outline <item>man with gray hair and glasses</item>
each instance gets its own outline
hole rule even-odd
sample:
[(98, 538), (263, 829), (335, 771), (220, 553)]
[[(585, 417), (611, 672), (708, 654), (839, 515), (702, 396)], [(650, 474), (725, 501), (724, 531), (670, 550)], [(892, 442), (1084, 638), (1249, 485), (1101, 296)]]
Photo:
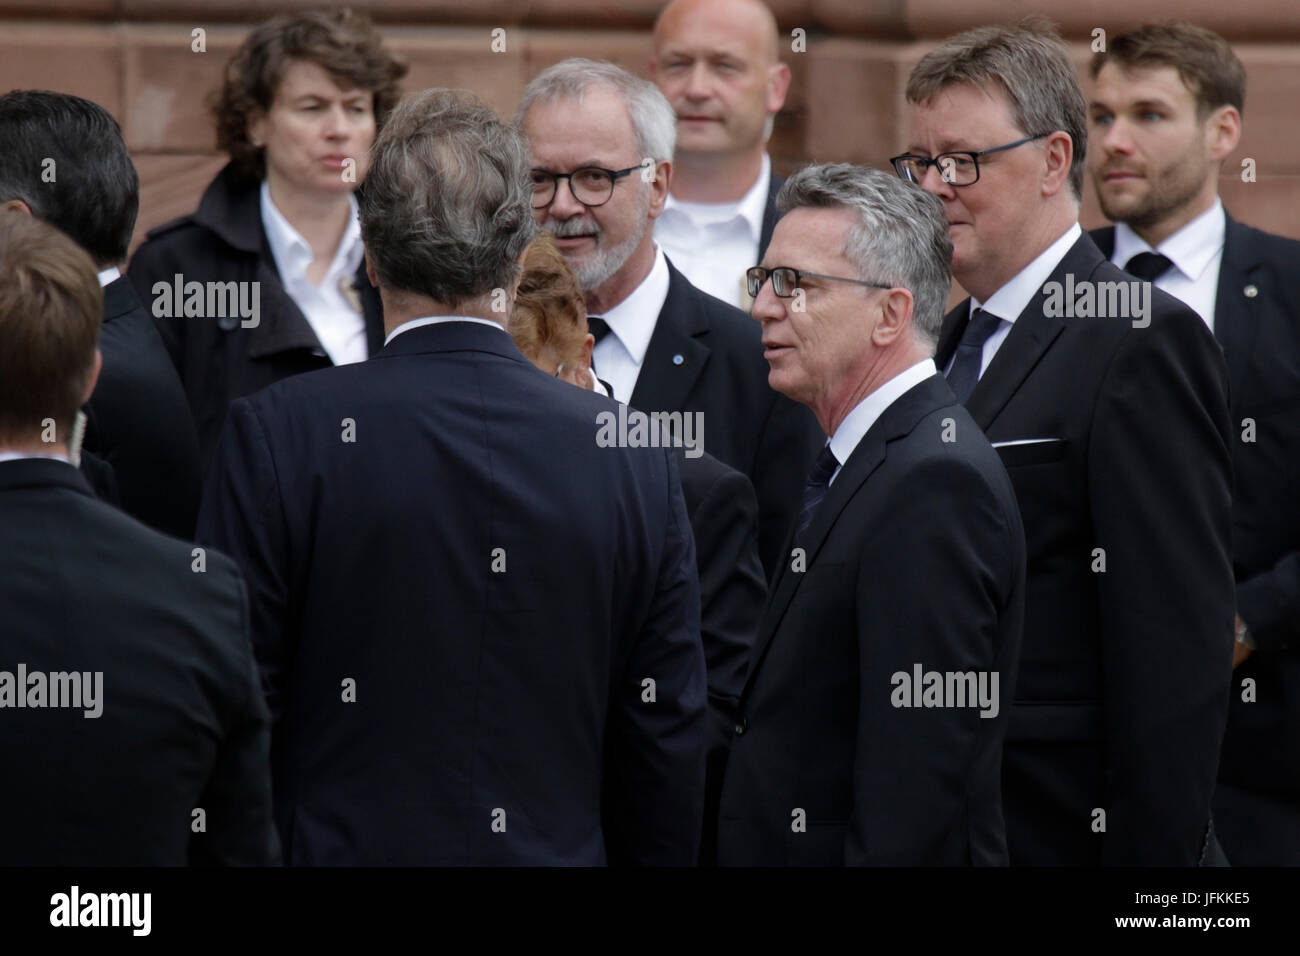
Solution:
[(695, 864), (702, 816), (706, 692), (694, 550), (672, 449), (599, 447), (596, 422), (618, 404), (541, 373), (519, 352), (503, 326), (518, 285), (520, 257), (534, 233), (526, 143), (469, 93), (434, 89), (402, 102), (375, 143), (360, 213), (369, 274), (383, 301), (387, 341), (370, 361), (296, 376), (233, 403), (200, 512), (200, 538), (233, 556), (248, 576), (256, 652), (271, 705), (275, 811), (287, 862), (300, 865)]
[(1226, 371), (1222, 352), (1200, 318), (1182, 303), (1111, 265), (1076, 222), (1085, 167), (1086, 110), (1069, 49), (1048, 26), (980, 27), (945, 40), (917, 64), (907, 85), (911, 132), (905, 153), (892, 160), (899, 177), (940, 198), (953, 246), (953, 275), (971, 296), (945, 318), (935, 358), (951, 387), (998, 450), (1015, 486), (1027, 540), (1028, 566), (1024, 648), (1003, 762), (1003, 795), (1011, 863), (1036, 865), (1192, 865), (1217, 859), (1209, 812), (1227, 706), (1235, 600), (1229, 541), (1232, 481)]
[(752, 479), (759, 505), (759, 551), (768, 575), (791, 558), (780, 547), (793, 519), (803, 475), (816, 452), (817, 427), (805, 410), (769, 388), (756, 326), (738, 309), (698, 290), (674, 267), (654, 240), (652, 226), (663, 210), (669, 187), (676, 130), (676, 114), (657, 87), (610, 63), (573, 58), (544, 70), (525, 89), (515, 120), (528, 139), (532, 154), (533, 208), (538, 225), (552, 233), (583, 288), (591, 330), (596, 339), (592, 362), (597, 375), (611, 385), (616, 398), (645, 413), (684, 413), (702, 425), (704, 450)]
[(773, 387), (811, 408), (828, 439), (805, 482), (791, 565), (776, 576), (745, 687), (723, 785), (719, 829), (719, 865), (999, 865), (1008, 862), (998, 774), (1020, 644), (1026, 568), (1023, 533), (1012, 486), (996, 454), (931, 360), (949, 288), (951, 244), (938, 202), (883, 172), (845, 164), (806, 168), (790, 177), (778, 196), (779, 219), (762, 264), (747, 272)]

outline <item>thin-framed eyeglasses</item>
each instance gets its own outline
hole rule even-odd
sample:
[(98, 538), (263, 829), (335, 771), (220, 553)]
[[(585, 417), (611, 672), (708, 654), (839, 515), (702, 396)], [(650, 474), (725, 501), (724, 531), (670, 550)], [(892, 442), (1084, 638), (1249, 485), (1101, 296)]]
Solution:
[(750, 297), (756, 299), (763, 285), (770, 275), (772, 281), (773, 291), (779, 298), (793, 298), (805, 277), (852, 283), (875, 288), (894, 288), (890, 285), (850, 278), (806, 272), (787, 267), (776, 267), (769, 269), (755, 265), (746, 271), (747, 286)]

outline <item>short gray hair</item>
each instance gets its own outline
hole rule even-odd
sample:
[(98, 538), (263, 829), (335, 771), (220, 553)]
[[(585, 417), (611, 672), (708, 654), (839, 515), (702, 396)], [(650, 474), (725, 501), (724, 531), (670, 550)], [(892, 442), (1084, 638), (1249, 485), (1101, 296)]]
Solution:
[(1075, 200), (1081, 200), (1085, 169), (1087, 142), (1087, 109), (1068, 47), (1048, 21), (1032, 18), (1017, 26), (988, 26), (972, 29), (948, 38), (922, 58), (909, 77), (905, 95), (909, 103), (926, 104), (947, 87), (966, 82), (980, 89), (998, 85), (1006, 94), (1014, 124), (1027, 136), (1063, 131), (1069, 135), (1074, 146), (1069, 181)]
[(417, 294), (454, 306), (498, 288), (511, 288), (518, 273), (518, 261), (534, 234), (528, 149), (521, 135), (472, 94), (461, 90), (429, 89), (403, 100), (394, 110), (371, 149), (371, 167), (359, 196), (362, 235), (381, 286)]
[(933, 348), (937, 343), (951, 284), (950, 264), (953, 250), (941, 202), (931, 194), (881, 170), (844, 163), (805, 167), (787, 179), (776, 200), (782, 214), (796, 208), (846, 208), (857, 214), (857, 221), (847, 234), (843, 254), (855, 267), (860, 279), (909, 289), (914, 301), (912, 324), (917, 339)]
[(535, 103), (563, 99), (575, 99), (580, 102), (587, 89), (602, 86), (612, 88), (623, 99), (636, 136), (638, 153), (657, 162), (672, 160), (676, 141), (676, 116), (671, 106), (657, 86), (632, 74), (612, 63), (581, 58), (569, 58), (542, 71), (526, 86), (515, 117), (515, 125), (521, 128), (526, 114)]

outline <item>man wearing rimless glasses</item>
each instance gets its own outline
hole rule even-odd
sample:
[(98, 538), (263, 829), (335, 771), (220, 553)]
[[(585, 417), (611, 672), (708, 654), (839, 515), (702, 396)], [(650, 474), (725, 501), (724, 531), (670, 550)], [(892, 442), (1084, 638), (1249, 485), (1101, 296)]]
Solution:
[[(1095, 309), (1104, 292), (1138, 281), (1109, 263), (1077, 223), (1086, 148), (1086, 107), (1068, 49), (1050, 28), (984, 27), (952, 37), (925, 56), (909, 77), (910, 134), (906, 152), (890, 161), (900, 178), (940, 199), (953, 246), (952, 273), (970, 297), (944, 318), (935, 359), (950, 386), (997, 450), (1014, 484), (1029, 552), (1023, 651), (1002, 762), (1002, 795), (1012, 865), (1194, 865), (1216, 859), (1209, 807), (1225, 720), (1235, 602), (1229, 548), (1231, 466), (1224, 358), (1202, 321), (1174, 298), (1152, 289), (1144, 315)], [(1059, 307), (1066, 289), (1090, 295), (1093, 309)]]

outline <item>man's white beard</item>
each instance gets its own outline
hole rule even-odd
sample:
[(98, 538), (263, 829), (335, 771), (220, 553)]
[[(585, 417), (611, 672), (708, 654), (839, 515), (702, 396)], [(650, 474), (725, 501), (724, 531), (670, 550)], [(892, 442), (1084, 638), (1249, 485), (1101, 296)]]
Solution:
[(650, 196), (646, 191), (641, 210), (642, 228), (618, 245), (606, 248), (601, 245), (602, 232), (593, 219), (575, 218), (563, 222), (547, 219), (542, 226), (555, 237), (578, 234), (591, 233), (595, 236), (596, 247), (592, 254), (579, 260), (565, 256), (584, 294), (589, 294), (600, 287), (621, 269), (641, 242), (652, 223), (648, 217)]

